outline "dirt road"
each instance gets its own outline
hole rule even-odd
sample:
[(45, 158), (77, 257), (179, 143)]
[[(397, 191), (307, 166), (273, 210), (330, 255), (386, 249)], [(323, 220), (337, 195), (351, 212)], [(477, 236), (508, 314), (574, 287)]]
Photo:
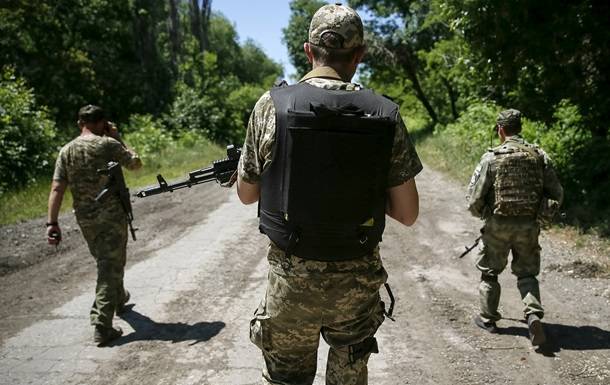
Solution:
[[(88, 323), (88, 310), (93, 297), (95, 270), (71, 214), (61, 218), (67, 238), (58, 251), (43, 244), (44, 219), (1, 229), (0, 253), (0, 384), (215, 384), (242, 385), (258, 383), (262, 361), (259, 352), (248, 340), (248, 321), (264, 291), (267, 268), (265, 257), (266, 239), (257, 232), (256, 207), (243, 207), (232, 191), (212, 185), (134, 202), (140, 239), (130, 244), (126, 283), (132, 294), (132, 308), (117, 323), (126, 334), (109, 348), (93, 347), (92, 330)], [(476, 236), (481, 223), (464, 212), (464, 189), (427, 168), (418, 178), (422, 210), (417, 224), (411, 229), (389, 222), (382, 245), (382, 254), (396, 300), (396, 323), (387, 319), (377, 335), (381, 352), (370, 359), (370, 383), (376, 385), (420, 384), (610, 384), (610, 279), (573, 275), (575, 262), (587, 258), (562, 240), (542, 234), (543, 270), (540, 278), (549, 344), (535, 351), (528, 342), (515, 280), (508, 272), (502, 275), (501, 333), (489, 335), (474, 326), (471, 320), (477, 309), (477, 287), (479, 275), (473, 266), (476, 251), (461, 260), (456, 258)], [(320, 348), (317, 384), (323, 384), (326, 346)]]

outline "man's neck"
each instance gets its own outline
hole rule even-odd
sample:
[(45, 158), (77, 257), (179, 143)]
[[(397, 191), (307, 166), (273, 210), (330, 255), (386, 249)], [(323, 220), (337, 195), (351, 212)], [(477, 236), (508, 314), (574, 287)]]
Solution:
[(350, 72), (352, 71), (347, 70), (344, 68), (340, 68), (336, 66), (327, 65), (314, 62), (312, 66), (312, 71), (317, 69), (328, 68), (332, 69), (339, 76), (342, 81), (350, 83), (354, 74)]
[(80, 136), (86, 136), (93, 135), (102, 136), (92, 131), (88, 128), (85, 126), (81, 128), (81, 131)]

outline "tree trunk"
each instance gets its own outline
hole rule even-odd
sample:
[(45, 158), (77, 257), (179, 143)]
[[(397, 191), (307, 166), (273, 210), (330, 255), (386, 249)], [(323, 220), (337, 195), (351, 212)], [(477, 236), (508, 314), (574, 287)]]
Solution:
[(457, 110), (456, 106), (457, 96), (451, 84), (447, 78), (441, 75), (441, 79), (443, 83), (447, 89), (451, 107), (452, 115), (454, 120), (457, 120), (459, 116)]
[(209, 47), (209, 26), (210, 22), (211, 10), (212, 0), (202, 0), (201, 12), (202, 28), (202, 38), (204, 50), (207, 50)]
[(417, 74), (416, 64), (412, 58), (413, 56), (410, 51), (410, 48), (405, 45), (402, 45), (396, 49), (397, 57), (409, 80), (410, 80), (415, 91), (415, 95), (425, 108), (435, 125), (438, 121), (438, 117), (421, 86)]
[(178, 55), (180, 50), (179, 29), (179, 21), (177, 4), (177, 0), (169, 0), (170, 17), (169, 24), (169, 31), (170, 49), (172, 66), (172, 70), (177, 73)]
[(199, 0), (191, 0), (190, 6), (189, 8), (190, 14), (191, 28), (191, 32), (198, 42), (199, 48), (199, 52), (203, 53), (205, 46), (204, 48), (203, 34), (199, 4)]

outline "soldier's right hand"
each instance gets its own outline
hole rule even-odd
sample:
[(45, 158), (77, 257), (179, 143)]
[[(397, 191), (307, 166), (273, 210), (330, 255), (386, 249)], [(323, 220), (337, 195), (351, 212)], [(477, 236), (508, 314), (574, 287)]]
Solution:
[(106, 131), (106, 135), (111, 137), (120, 141), (121, 136), (118, 130), (118, 127), (112, 122), (108, 121), (107, 124)]
[(61, 230), (58, 225), (48, 225), (47, 228), (47, 240), (48, 244), (53, 245), (58, 245), (61, 241), (62, 239), (61, 234)]

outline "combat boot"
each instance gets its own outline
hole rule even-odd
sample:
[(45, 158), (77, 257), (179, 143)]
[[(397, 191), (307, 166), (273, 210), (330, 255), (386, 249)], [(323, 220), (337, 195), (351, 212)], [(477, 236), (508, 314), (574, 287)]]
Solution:
[(474, 319), (474, 323), (479, 327), (491, 333), (496, 333), (497, 331), (497, 327), (495, 322), (493, 321), (485, 322), (478, 314)]
[(94, 332), (94, 341), (98, 346), (102, 346), (113, 340), (114, 340), (122, 336), (123, 332), (121, 328), (105, 327), (101, 325), (96, 325)]
[(129, 302), (130, 298), (130, 293), (128, 290), (124, 290), (124, 296), (123, 301), (120, 302), (116, 309), (116, 315), (124, 313), (126, 310), (126, 304)]
[(542, 345), (546, 341), (546, 337), (544, 331), (542, 323), (538, 315), (534, 314), (529, 314), (527, 317), (527, 321), (530, 340), (533, 346), (537, 346)]

